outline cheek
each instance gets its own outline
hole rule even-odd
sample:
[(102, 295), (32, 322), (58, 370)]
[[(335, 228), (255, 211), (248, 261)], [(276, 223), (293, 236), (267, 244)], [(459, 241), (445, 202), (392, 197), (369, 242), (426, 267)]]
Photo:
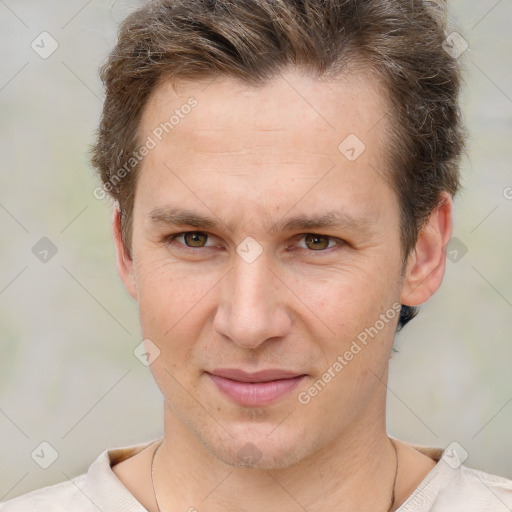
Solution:
[(197, 317), (206, 304), (206, 300), (218, 280), (206, 273), (194, 272), (182, 264), (170, 262), (168, 258), (144, 254), (136, 260), (135, 272), (137, 285), (139, 310), (144, 335), (152, 336), (158, 339), (167, 338), (191, 317)]
[(358, 262), (354, 262), (335, 269), (326, 274), (325, 272), (295, 277), (292, 285), (295, 292), (316, 315), (328, 319), (334, 325), (341, 324), (344, 332), (347, 328), (360, 325), (360, 320), (366, 320), (385, 311), (400, 296), (399, 289), (400, 274), (398, 265), (383, 254), (379, 254)]
[[(309, 310), (311, 335), (317, 339), (321, 333), (323, 355), (329, 365), (351, 348), (354, 342), (361, 347), (354, 346), (352, 350), (356, 355), (347, 354), (348, 358), (355, 360), (364, 365), (371, 360), (377, 361), (386, 357), (392, 345), (400, 310), (399, 269), (396, 265), (387, 266), (379, 261), (372, 265), (351, 269), (321, 280), (311, 280), (303, 284), (305, 304)], [(351, 362), (350, 366), (356, 368), (360, 364)], [(297, 282), (296, 286), (300, 288), (301, 284)]]
[(197, 341), (201, 339), (201, 332), (208, 327), (211, 316), (215, 291), (214, 286), (217, 279), (210, 279), (202, 273), (186, 271), (182, 265), (172, 264), (159, 258), (152, 259), (147, 257), (138, 259), (137, 272), (138, 299), (140, 322), (143, 338), (151, 340), (160, 350), (159, 355), (151, 365), (151, 371), (164, 396), (172, 403), (178, 403), (185, 398), (180, 393), (181, 386), (175, 385), (177, 381), (191, 391), (195, 383), (195, 375), (193, 369), (196, 364)]

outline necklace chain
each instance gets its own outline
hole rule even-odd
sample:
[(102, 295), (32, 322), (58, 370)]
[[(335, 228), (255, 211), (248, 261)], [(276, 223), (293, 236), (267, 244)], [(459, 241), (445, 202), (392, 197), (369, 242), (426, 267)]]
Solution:
[[(394, 441), (390, 437), (390, 441), (393, 447), (395, 453), (396, 463), (395, 472), (392, 490), (392, 494), (390, 502), (390, 506), (387, 512), (392, 512), (395, 502), (395, 497), (396, 483), (398, 471), (398, 455), (396, 446)], [(153, 453), (151, 465), (151, 479), (152, 485), (155, 501), (157, 508), (157, 512), (161, 512), (160, 510), (159, 503), (157, 498), (156, 491), (154, 483), (154, 467), (155, 457), (162, 443), (161, 440), (159, 444)]]
[(396, 459), (395, 472), (392, 489), (392, 494), (390, 504), (390, 506), (387, 512), (392, 512), (394, 506), (396, 497), (395, 496), (396, 487), (396, 483), (398, 472), (398, 454), (396, 445), (393, 439), (389, 438), (394, 450)]
[(157, 453), (162, 443), (162, 441), (161, 440), (157, 447), (153, 453), (151, 465), (151, 481), (155, 500), (157, 508), (157, 512), (161, 512), (160, 510), (155, 488), (154, 481), (154, 465), (156, 453)]

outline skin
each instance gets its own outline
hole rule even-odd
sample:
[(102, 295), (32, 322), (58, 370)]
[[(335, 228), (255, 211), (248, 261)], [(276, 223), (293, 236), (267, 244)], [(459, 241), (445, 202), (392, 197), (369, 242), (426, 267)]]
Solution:
[[(386, 98), (374, 79), (361, 73), (349, 73), (334, 82), (320, 82), (291, 68), (262, 87), (251, 87), (223, 77), (208, 83), (181, 82), (175, 89), (166, 81), (154, 91), (143, 114), (141, 140), (193, 95), (199, 103), (146, 157), (137, 184), (134, 207), (132, 258), (122, 243), (119, 212), (114, 212), (113, 229), (117, 250), (117, 268), (128, 292), (138, 302), (143, 336), (161, 351), (150, 368), (164, 398), (164, 438), (155, 460), (155, 485), (161, 510), (256, 511), (329, 511), (388, 510), (397, 460), (385, 428), (386, 381), (398, 315), (390, 322), (306, 405), (299, 403), (298, 394), (309, 389), (366, 328), (371, 326), (396, 303), (419, 306), (440, 287), (445, 269), (444, 248), (452, 232), (452, 201), (448, 194), (427, 221), (403, 271), (397, 197), (382, 172), (388, 129)], [(204, 372), (219, 368), (239, 368), (250, 372), (276, 367), (307, 375), (299, 387), (275, 403), (264, 407), (242, 407), (222, 394)], [(157, 510), (149, 477), (154, 445), (114, 467), (115, 474), (148, 510)], [(436, 463), (407, 444), (399, 442), (395, 509), (403, 502)], [(296, 216), (312, 217), (335, 211), (357, 219), (354, 225), (328, 226), (316, 229), (282, 229), (282, 223)], [(181, 208), (212, 219), (217, 226), (173, 225), (151, 220), (155, 208)], [(367, 148), (355, 161), (349, 161), (337, 148), (349, 134), (356, 134)], [(263, 250), (256, 260), (248, 264), (235, 250), (250, 235)], [(261, 457), (249, 467), (244, 467), (237, 454), (248, 442), (256, 446)], [(205, 233), (206, 247), (185, 247), (190, 238), (171, 236), (190, 231)], [(322, 235), (314, 244), (306, 234)]]

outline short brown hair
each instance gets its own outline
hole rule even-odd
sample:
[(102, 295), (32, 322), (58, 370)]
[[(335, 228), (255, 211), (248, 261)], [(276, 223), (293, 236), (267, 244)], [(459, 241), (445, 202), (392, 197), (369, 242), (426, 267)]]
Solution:
[[(121, 25), (117, 44), (101, 69), (106, 95), (97, 141), (93, 149), (92, 163), (99, 173), (104, 187), (119, 204), (122, 215), (122, 235), (125, 246), (130, 253), (134, 194), (137, 177), (143, 162), (133, 162), (133, 168), (127, 169), (126, 164), (141, 145), (139, 127), (142, 113), (150, 95), (162, 80), (201, 79), (217, 75), (236, 78), (256, 86), (269, 80), (287, 67), (296, 66), (316, 77), (336, 77), (347, 62), (364, 63), (384, 84), (391, 106), (391, 143), (387, 160), (388, 172), (400, 205), (403, 262), (415, 245), (421, 228), (440, 200), (443, 190), (453, 195), (459, 190), (459, 160), (464, 144), (458, 101), (461, 79), (459, 63), (442, 48), (447, 32), (445, 3), (438, 0), (152, 0), (127, 17)], [(404, 306), (399, 325), (403, 325), (415, 315), (416, 310)]]

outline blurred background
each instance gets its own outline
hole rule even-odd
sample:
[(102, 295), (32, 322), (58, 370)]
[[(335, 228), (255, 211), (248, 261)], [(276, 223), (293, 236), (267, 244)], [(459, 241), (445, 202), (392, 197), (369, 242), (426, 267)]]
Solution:
[[(4, 51), (0, 60), (0, 449), (0, 501), (83, 473), (103, 449), (148, 441), (162, 434), (162, 399), (149, 371), (132, 352), (141, 342), (137, 308), (117, 277), (110, 231), (110, 204), (92, 194), (98, 185), (87, 156), (99, 118), (103, 95), (97, 68), (114, 44), (118, 23), (137, 2), (84, 0), (0, 0), (0, 40)], [(512, 478), (512, 378), (511, 374), (512, 286), (512, 65), (511, 0), (457, 0), (451, 2), (451, 16), (470, 47), (455, 34), (447, 42), (462, 53), (467, 71), (462, 107), (470, 134), (468, 154), (462, 165), (464, 189), (456, 199), (454, 239), (448, 248), (448, 263), (444, 285), (397, 338), (391, 365), (388, 398), (388, 430), (391, 435), (415, 444), (444, 447), (454, 443), (467, 456), (466, 465)], [(56, 460), (37, 460), (41, 450)]]

